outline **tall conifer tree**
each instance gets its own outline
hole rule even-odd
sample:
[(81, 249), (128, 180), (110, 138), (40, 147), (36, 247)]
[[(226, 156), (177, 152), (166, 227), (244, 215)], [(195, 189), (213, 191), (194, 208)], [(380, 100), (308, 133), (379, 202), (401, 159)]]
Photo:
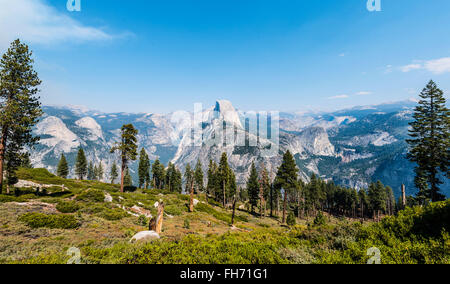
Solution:
[(251, 207), (251, 211), (253, 212), (258, 203), (259, 193), (259, 187), (258, 174), (254, 163), (252, 163), (250, 174), (249, 178), (247, 182), (247, 191), (249, 200)]
[(149, 158), (144, 148), (142, 148), (140, 154), (139, 164), (138, 167), (139, 187), (140, 188), (142, 188), (147, 183), (149, 179), (150, 163)]
[(69, 173), (69, 169), (67, 161), (64, 155), (65, 154), (61, 154), (61, 156), (60, 160), (58, 164), (57, 171), (57, 175), (62, 178), (66, 179)]
[[(32, 53), (27, 45), (20, 42), (20, 40), (15, 40), (0, 60), (0, 194), (3, 186), (3, 174), (6, 169), (8, 180), (16, 179), (15, 172), (22, 162), (24, 148), (28, 146), (32, 147), (40, 138), (32, 136), (32, 128), (37, 122), (42, 113), (41, 106), (37, 95), (39, 91), (38, 87), (41, 83), (39, 78), (33, 67)], [(5, 160), (8, 161), (5, 168)]]
[(85, 154), (83, 149), (81, 148), (80, 148), (77, 155), (75, 169), (75, 173), (79, 180), (83, 180), (86, 175), (87, 175), (88, 171), (88, 166)]
[(295, 163), (294, 157), (292, 155), (289, 150), (283, 155), (283, 160), (281, 165), (278, 170), (275, 182), (278, 188), (284, 188), (283, 207), (283, 213), (282, 222), (285, 223), (286, 219), (286, 214), (288, 198), (288, 193), (294, 191), (297, 187), (298, 169)]
[(195, 184), (195, 188), (196, 192), (203, 192), (204, 190), (204, 183), (203, 179), (204, 179), (203, 171), (201, 162), (198, 160), (196, 165), (194, 174)]
[(118, 178), (118, 170), (116, 162), (114, 161), (110, 171), (110, 174), (111, 184), (114, 184), (116, 179)]
[(136, 135), (138, 134), (138, 130), (134, 128), (133, 124), (122, 125), (121, 132), (121, 142), (115, 144), (115, 146), (111, 148), (111, 153), (118, 151), (120, 152), (121, 162), (122, 162), (121, 167), (121, 192), (124, 192), (124, 186), (125, 170), (128, 169), (128, 162), (136, 160), (137, 156), (137, 140)]
[(220, 196), (220, 200), (222, 201), (223, 207), (225, 207), (227, 201), (227, 197), (226, 195), (229, 178), (230, 172), (229, 166), (226, 153), (223, 153), (221, 157), (217, 172), (218, 184), (220, 184), (220, 188), (222, 192), (222, 196)]
[(419, 105), (415, 109), (413, 117), (414, 121), (410, 123), (411, 129), (409, 130), (411, 139), (406, 140), (410, 147), (408, 155), (409, 160), (416, 163), (415, 174), (415, 185), (419, 190), (418, 197), (423, 200), (440, 201), (446, 198), (441, 194), (439, 186), (443, 183), (440, 177), (441, 173), (450, 179), (450, 151), (450, 112), (446, 105), (446, 101), (442, 91), (437, 87), (436, 83), (431, 80), (423, 90), (420, 95)]

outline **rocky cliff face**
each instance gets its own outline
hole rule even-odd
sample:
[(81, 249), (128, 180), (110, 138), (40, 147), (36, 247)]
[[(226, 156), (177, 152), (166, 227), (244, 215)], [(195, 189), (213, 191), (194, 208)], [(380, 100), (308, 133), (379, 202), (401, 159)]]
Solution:
[[(378, 179), (390, 186), (398, 193), (401, 184), (405, 183), (410, 193), (414, 193), (412, 164), (405, 159), (407, 130), (414, 104), (410, 102), (352, 109), (333, 113), (311, 114), (297, 114), (281, 113), (279, 121), (279, 141), (268, 135), (276, 125), (266, 123), (259, 116), (260, 128), (250, 126), (251, 121), (258, 121), (256, 114), (237, 111), (229, 101), (220, 100), (214, 106), (196, 114), (181, 112), (164, 115), (158, 114), (99, 113), (78, 108), (44, 107), (45, 115), (33, 131), (41, 137), (41, 141), (32, 152), (32, 162), (37, 167), (44, 167), (55, 173), (61, 152), (65, 154), (73, 168), (78, 147), (84, 147), (88, 159), (97, 164), (101, 162), (108, 171), (114, 160), (118, 161), (118, 157), (109, 153), (109, 149), (120, 137), (120, 127), (126, 123), (133, 123), (139, 131), (138, 139), (140, 147), (144, 147), (152, 160), (160, 159), (166, 165), (170, 161), (183, 171), (188, 163), (194, 166), (198, 159), (202, 162), (205, 172), (210, 159), (218, 162), (223, 152), (227, 153), (229, 161), (235, 171), (240, 186), (244, 185), (252, 163), (266, 165), (273, 178), (281, 161), (282, 152), (289, 150), (294, 154), (302, 178), (307, 181), (312, 172), (326, 179), (332, 179), (339, 184), (361, 188)], [(137, 162), (133, 162), (130, 168), (136, 181)], [(450, 195), (450, 186), (448, 182), (444, 186)], [(109, 178), (105, 173), (105, 181)]]

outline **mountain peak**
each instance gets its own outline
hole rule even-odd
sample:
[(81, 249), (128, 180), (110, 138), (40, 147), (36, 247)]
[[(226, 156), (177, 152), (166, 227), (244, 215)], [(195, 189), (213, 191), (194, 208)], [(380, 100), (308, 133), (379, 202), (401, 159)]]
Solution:
[(235, 125), (239, 127), (242, 127), (238, 112), (236, 110), (233, 106), (231, 102), (227, 100), (217, 100), (216, 103), (216, 107), (215, 105), (214, 111), (216, 114), (216, 118), (222, 119), (225, 121)]

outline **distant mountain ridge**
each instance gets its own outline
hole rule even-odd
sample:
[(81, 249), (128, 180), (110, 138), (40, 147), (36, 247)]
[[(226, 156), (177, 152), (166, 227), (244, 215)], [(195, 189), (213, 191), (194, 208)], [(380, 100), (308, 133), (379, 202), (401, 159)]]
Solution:
[[(381, 180), (384, 184), (392, 186), (397, 196), (402, 183), (406, 184), (408, 193), (413, 194), (416, 190), (413, 183), (413, 165), (405, 159), (407, 148), (405, 141), (415, 102), (407, 101), (364, 107), (359, 107), (327, 113), (279, 113), (279, 154), (266, 157), (262, 154), (276, 144), (270, 139), (257, 137), (256, 130), (250, 131), (247, 126), (246, 118), (252, 117), (253, 113), (236, 110), (229, 101), (220, 100), (212, 107), (201, 112), (199, 117), (195, 118), (194, 114), (185, 112), (167, 114), (131, 113), (105, 113), (86, 109), (82, 107), (63, 107), (47, 106), (43, 107), (45, 114), (34, 130), (35, 134), (40, 136), (41, 140), (32, 152), (32, 162), (35, 167), (43, 167), (55, 173), (61, 152), (65, 154), (70, 165), (74, 165), (77, 149), (84, 147), (88, 160), (98, 163), (102, 162), (107, 173), (114, 160), (119, 160), (117, 155), (110, 154), (109, 149), (120, 138), (120, 127), (126, 123), (133, 123), (139, 131), (138, 137), (139, 147), (145, 147), (152, 161), (159, 159), (166, 165), (170, 160), (182, 171), (188, 163), (195, 164), (198, 158), (202, 162), (205, 172), (210, 159), (218, 161), (222, 153), (226, 152), (240, 184), (244, 186), (252, 162), (259, 166), (263, 162), (273, 178), (281, 161), (281, 153), (289, 149), (294, 155), (302, 177), (306, 182), (312, 173), (340, 184), (359, 188), (366, 187), (372, 181)], [(224, 124), (232, 126), (237, 138), (227, 141), (227, 145), (210, 143)], [(197, 137), (190, 132), (193, 125), (201, 128), (203, 135)], [(137, 162), (133, 162), (130, 167), (134, 180), (137, 181)], [(443, 184), (446, 194), (450, 196), (450, 183)], [(254, 142), (253, 146), (241, 146), (246, 145), (243, 137)], [(72, 166), (70, 175), (74, 175)], [(263, 129), (258, 129), (260, 135)]]

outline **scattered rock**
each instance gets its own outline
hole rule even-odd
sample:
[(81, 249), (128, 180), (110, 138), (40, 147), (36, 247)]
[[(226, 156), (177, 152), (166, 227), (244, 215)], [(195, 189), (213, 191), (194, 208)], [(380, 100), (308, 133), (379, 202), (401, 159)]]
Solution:
[(57, 212), (55, 204), (51, 204), (37, 201), (29, 201), (31, 202), (27, 202), (19, 203), (15, 202), (11, 203), (14, 204), (18, 206), (24, 206), (31, 207), (35, 210), (44, 211), (51, 213)]
[(243, 210), (245, 210), (245, 205), (240, 205), (238, 208), (238, 209)]
[(68, 190), (68, 188), (63, 185), (42, 184), (40, 184), (30, 181), (23, 180), (19, 180), (14, 186), (14, 187), (21, 188), (35, 188), (40, 189), (56, 187), (61, 187), (62, 191)]
[(198, 206), (197, 205), (199, 202), (199, 200), (195, 199), (193, 201), (194, 206)]
[(138, 233), (131, 238), (130, 243), (135, 242), (142, 241), (146, 242), (148, 241), (152, 241), (160, 238), (159, 234), (158, 234), (154, 231), (143, 231)]
[(159, 207), (159, 202), (155, 202), (154, 207), (157, 208)]
[(108, 193), (105, 193), (105, 197), (104, 202), (111, 203), (113, 200), (112, 196)]
[(139, 215), (143, 215), (148, 218), (152, 218), (153, 217), (150, 211), (135, 205), (136, 206), (133, 206), (130, 210), (135, 213)]

